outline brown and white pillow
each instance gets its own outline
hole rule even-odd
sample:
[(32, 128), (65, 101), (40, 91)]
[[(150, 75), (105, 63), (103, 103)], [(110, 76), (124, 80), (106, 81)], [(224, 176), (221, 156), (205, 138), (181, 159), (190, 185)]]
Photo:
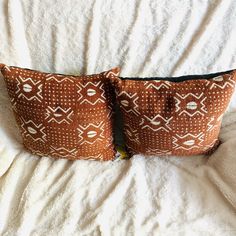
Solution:
[(115, 96), (108, 77), (119, 74), (119, 69), (117, 68), (99, 74), (79, 76), (46, 73), (42, 72), (5, 65), (1, 64), (1, 71), (5, 79), (13, 110), (22, 135), (24, 146), (33, 153), (42, 156), (50, 156), (55, 158), (80, 159), (107, 160), (111, 160), (115, 157), (115, 153), (113, 141), (113, 123), (114, 101)]
[(219, 141), (218, 137), (221, 125), (222, 117), (228, 105), (234, 90), (236, 78), (236, 70), (206, 75), (199, 75), (175, 77), (163, 78), (124, 78), (118, 77), (112, 78), (116, 90), (117, 98), (123, 117), (124, 123), (124, 129), (125, 143), (129, 151), (133, 154), (141, 153), (147, 155), (162, 155), (160, 156), (170, 155), (185, 156), (199, 154), (205, 154), (213, 151), (219, 145)]

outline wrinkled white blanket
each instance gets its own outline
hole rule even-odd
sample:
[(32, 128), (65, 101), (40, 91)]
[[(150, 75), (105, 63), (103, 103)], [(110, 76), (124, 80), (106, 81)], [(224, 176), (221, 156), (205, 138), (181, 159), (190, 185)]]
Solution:
[[(167, 158), (136, 156), (129, 161), (107, 162), (53, 160), (47, 157), (39, 158), (28, 153), (23, 149), (18, 131), (11, 110), (4, 83), (1, 76), (0, 81), (0, 235), (18, 235), (22, 236), (35, 235), (105, 235), (109, 236), (132, 235), (181, 235), (225, 235), (236, 235), (236, 111), (236, 94), (227, 114), (224, 118), (224, 124), (220, 136), (223, 143), (211, 157)], [(163, 76), (214, 72), (236, 68), (236, 0), (222, 0), (205, 1), (147, 0), (132, 1), (120, 0), (42, 0), (1, 0), (0, 5), (0, 62), (7, 64), (60, 73), (79, 74), (100, 72), (115, 66), (122, 66), (122, 76)]]

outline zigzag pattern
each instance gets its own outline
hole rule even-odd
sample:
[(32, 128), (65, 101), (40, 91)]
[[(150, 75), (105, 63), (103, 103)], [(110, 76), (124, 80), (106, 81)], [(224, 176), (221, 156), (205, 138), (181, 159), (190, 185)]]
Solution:
[[(41, 102), (43, 98), (42, 95), (42, 83), (39, 79), (39, 81), (35, 81), (31, 78), (24, 78), (20, 76), (17, 78), (16, 79), (17, 83), (17, 87), (16, 94), (18, 95), (18, 99), (19, 98), (23, 97), (29, 101), (33, 100), (34, 99), (39, 100), (37, 101)], [(34, 90), (38, 91), (37, 92), (33, 94), (31, 92)]]
[(89, 144), (93, 144), (99, 140), (101, 140), (101, 142), (104, 138), (104, 128), (105, 124), (104, 122), (100, 122), (100, 123), (96, 125), (97, 124), (89, 124), (84, 126), (80, 125), (79, 126), (77, 129), (77, 130), (79, 133), (79, 141), (80, 145), (82, 145), (86, 143)]
[(223, 90), (224, 89), (228, 86), (232, 87), (233, 89), (235, 85), (235, 81), (231, 78), (229, 78), (228, 81), (224, 82), (221, 84), (218, 82), (217, 81), (211, 84), (210, 88), (211, 90), (217, 88), (219, 88)]
[(80, 159), (87, 160), (103, 160), (104, 158), (102, 154), (100, 154), (96, 155), (92, 156), (94, 155), (89, 156), (91, 155), (87, 156), (80, 156)]
[[(80, 83), (76, 84), (76, 85), (78, 89), (77, 93), (81, 96), (78, 99), (79, 102), (80, 100), (80, 104), (87, 103), (93, 105), (95, 105), (99, 103), (105, 103), (106, 98), (105, 97), (105, 90), (103, 89), (103, 85), (100, 80), (99, 82), (87, 82), (86, 84)], [(83, 93), (84, 94), (86, 94), (89, 96), (84, 97)], [(99, 93), (96, 92), (96, 90), (99, 90)], [(97, 94), (99, 94), (99, 97), (97, 97)]]
[(208, 150), (214, 147), (216, 144), (218, 140), (219, 139), (216, 139), (212, 140), (213, 141), (209, 144), (204, 144), (204, 149), (207, 150)]
[(2, 69), (5, 69), (9, 72), (11, 72), (10, 67), (9, 67), (6, 65), (4, 65)]
[(73, 115), (73, 110), (71, 110), (71, 108), (64, 109), (61, 107), (51, 108), (53, 107), (48, 106), (46, 109), (46, 115), (45, 119), (49, 121), (47, 122), (51, 122), (53, 121), (59, 124), (64, 123), (62, 122), (69, 124), (74, 120), (71, 119), (72, 113)]
[(149, 155), (159, 155), (163, 156), (167, 155), (171, 155), (173, 153), (169, 150), (167, 150), (155, 148), (150, 148), (150, 146), (147, 150), (146, 148), (146, 153)]
[(107, 78), (114, 77), (119, 75), (120, 69), (118, 68), (114, 68), (116, 69), (113, 69), (104, 73), (105, 77)]
[(186, 150), (190, 150), (195, 148), (199, 148), (204, 140), (204, 134), (202, 132), (196, 135), (194, 135), (189, 133), (185, 135), (181, 135), (175, 134), (177, 135), (173, 136), (173, 149), (177, 150), (179, 149)]
[[(204, 103), (204, 102), (206, 99), (206, 98), (202, 92), (200, 95), (196, 95), (192, 93), (189, 93), (185, 95), (182, 95), (178, 93), (177, 92), (175, 97), (174, 98), (176, 101), (176, 112), (180, 113), (178, 114), (180, 115), (185, 114), (191, 117), (196, 116), (194, 115), (199, 114), (202, 116), (207, 113), (206, 107)], [(188, 109), (188, 107), (181, 106), (181, 103), (186, 103), (186, 99), (188, 98), (189, 100), (189, 97), (192, 97), (192, 102), (188, 102), (190, 103), (194, 103), (196, 107), (194, 108)], [(178, 98), (176, 97), (177, 96), (178, 96)]]
[(21, 118), (21, 123), (22, 121), (21, 128), (25, 131), (21, 134), (26, 137), (30, 136), (34, 141), (38, 141), (41, 140), (43, 142), (47, 141), (46, 140), (46, 134), (44, 132), (45, 127), (41, 124), (36, 125), (32, 120), (25, 121), (24, 118)]
[(171, 120), (174, 118), (172, 117), (171, 117), (168, 119), (163, 118), (161, 115), (157, 114), (155, 117), (151, 118), (145, 115), (144, 116), (145, 119), (142, 118), (140, 123), (139, 126), (141, 126), (141, 129), (149, 128), (150, 129), (153, 131), (156, 131), (163, 130), (167, 132), (169, 132), (171, 129), (169, 125)]
[(133, 128), (129, 125), (127, 124), (123, 127), (125, 127), (125, 131), (126, 135), (130, 136), (129, 137), (129, 140), (137, 144), (140, 144), (140, 142), (138, 134), (138, 130), (134, 129), (131, 129)]
[(61, 75), (53, 76), (52, 74), (48, 74), (46, 77), (46, 81), (50, 81), (50, 80), (58, 82), (56, 83), (61, 83), (68, 82), (68, 81), (73, 83), (73, 80), (67, 77), (59, 76)]
[(58, 147), (50, 146), (50, 155), (55, 156), (59, 157), (58, 156), (65, 158), (71, 159), (71, 158), (75, 159), (77, 155), (77, 150), (76, 148), (70, 149), (69, 149), (62, 147)]
[(139, 108), (137, 103), (138, 99), (137, 93), (131, 94), (130, 94), (125, 91), (123, 91), (116, 95), (121, 98), (123, 94), (125, 98), (124, 99), (122, 98), (120, 102), (121, 106), (121, 108), (125, 110), (128, 113), (132, 113), (137, 116), (141, 113), (138, 111), (138, 107)]
[(215, 125), (213, 122), (215, 119), (214, 117), (211, 117), (209, 122), (207, 124), (207, 128), (208, 126), (207, 131), (207, 132), (211, 131), (211, 129), (212, 131)]
[(146, 87), (146, 89), (152, 88), (156, 88), (154, 89), (158, 90), (162, 88), (164, 88), (168, 89), (170, 86), (170, 82), (168, 81), (154, 81), (156, 82), (160, 82), (160, 84), (158, 85), (155, 83), (153, 83), (149, 81), (147, 82), (144, 83), (144, 84)]

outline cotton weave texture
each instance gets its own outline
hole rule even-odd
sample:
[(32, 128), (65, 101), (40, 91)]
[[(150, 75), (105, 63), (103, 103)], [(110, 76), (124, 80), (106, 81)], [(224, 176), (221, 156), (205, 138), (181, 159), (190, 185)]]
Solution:
[(46, 73), (22, 68), (1, 65), (1, 71), (5, 79), (13, 110), (22, 135), (24, 146), (34, 154), (41, 156), (50, 156), (56, 158), (79, 159), (110, 160), (114, 158), (113, 131), (112, 127), (113, 117), (114, 92), (113, 92), (108, 77), (118, 73), (118, 69), (112, 70), (99, 74), (84, 76), (76, 76)]
[(229, 103), (234, 90), (236, 77), (234, 71), (229, 71), (210, 75), (194, 76), (184, 76), (177, 78), (161, 79), (153, 78), (138, 80), (126, 78), (118, 78), (113, 79), (116, 88), (117, 98), (123, 115), (124, 125), (125, 142), (128, 149), (132, 154), (159, 155), (163, 156), (170, 155), (185, 156), (210, 153), (220, 144), (218, 137), (221, 125), (222, 117)]

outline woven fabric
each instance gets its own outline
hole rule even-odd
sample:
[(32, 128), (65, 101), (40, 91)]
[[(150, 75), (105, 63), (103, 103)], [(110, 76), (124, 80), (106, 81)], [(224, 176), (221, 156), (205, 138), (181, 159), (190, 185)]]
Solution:
[(13, 110), (22, 135), (24, 146), (34, 154), (41, 156), (50, 156), (56, 158), (79, 159), (110, 160), (114, 158), (113, 131), (112, 126), (114, 105), (114, 93), (108, 78), (119, 72), (117, 68), (100, 74), (85, 76), (76, 76), (56, 74), (52, 74), (26, 69), (1, 65), (1, 71), (5, 79)]
[(116, 88), (117, 98), (124, 120), (124, 126), (125, 142), (129, 150), (132, 154), (159, 155), (163, 156), (170, 155), (184, 156), (211, 153), (219, 144), (218, 136), (223, 115), (228, 105), (234, 89), (236, 80), (235, 71), (230, 71), (210, 75), (194, 76), (184, 76), (176, 78), (146, 78), (140, 80), (139, 78), (122, 78), (116, 77), (113, 81)]

